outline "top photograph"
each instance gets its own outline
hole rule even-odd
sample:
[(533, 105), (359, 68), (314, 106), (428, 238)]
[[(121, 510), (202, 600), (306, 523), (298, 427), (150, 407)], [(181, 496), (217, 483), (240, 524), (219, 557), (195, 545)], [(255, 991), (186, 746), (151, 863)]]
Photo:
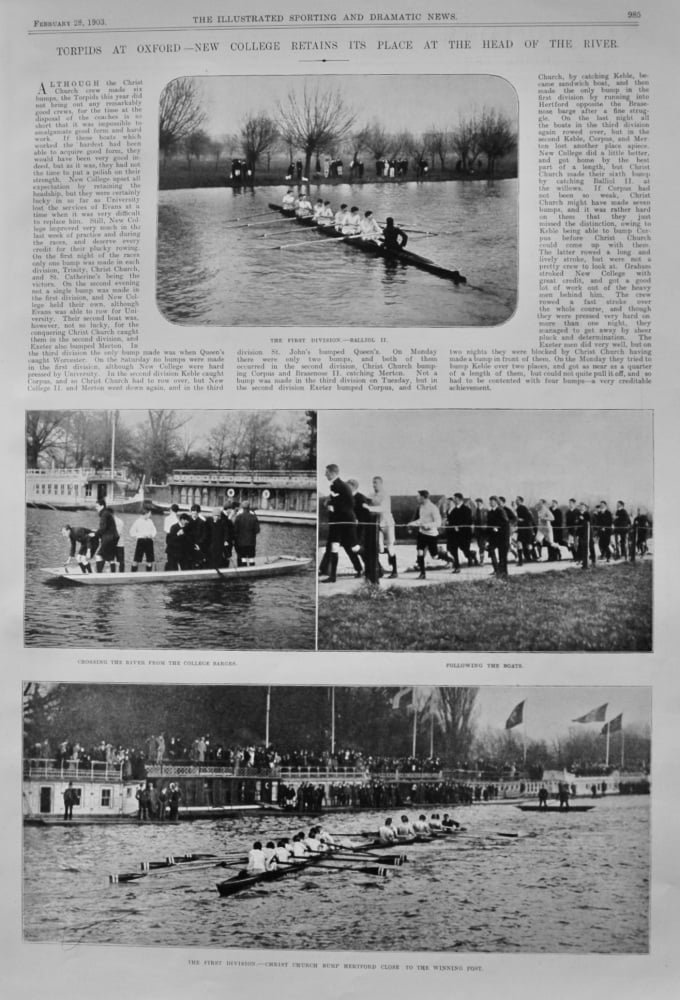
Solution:
[(492, 75), (311, 76), (183, 77), (170, 81), (159, 96), (159, 165), (156, 302), (163, 317), (174, 324), (232, 327), (493, 327), (508, 321), (516, 309), (518, 266), (518, 98), (511, 83)]

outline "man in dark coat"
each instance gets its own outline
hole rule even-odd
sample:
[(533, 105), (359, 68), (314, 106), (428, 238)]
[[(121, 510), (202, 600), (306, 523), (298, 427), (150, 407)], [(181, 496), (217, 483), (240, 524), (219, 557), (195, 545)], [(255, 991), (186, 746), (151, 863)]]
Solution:
[(178, 521), (171, 526), (166, 538), (166, 551), (167, 559), (165, 569), (172, 571), (191, 569), (192, 564), (193, 545), (190, 528), (190, 518), (187, 513), (183, 512), (178, 515)]
[(460, 573), (459, 551), (463, 553), (470, 566), (473, 562), (470, 546), (472, 539), (472, 511), (465, 505), (463, 494), (457, 491), (453, 496), (453, 505), (448, 512), (446, 518), (446, 531), (447, 549), (453, 559), (453, 574)]
[(616, 542), (616, 549), (617, 555), (625, 560), (628, 558), (628, 538), (631, 526), (631, 519), (625, 507), (625, 503), (619, 499), (616, 506), (616, 511), (614, 515), (614, 530)]
[(259, 521), (255, 513), (250, 510), (250, 505), (248, 501), (244, 501), (241, 506), (233, 521), (233, 528), (234, 544), (237, 555), (237, 565), (241, 566), (248, 565), (255, 565), (256, 543), (260, 528)]
[(487, 517), (487, 543), (495, 575), (502, 578), (507, 578), (507, 559), (510, 541), (510, 523), (505, 509), (501, 504), (497, 496), (493, 495), (489, 499), (489, 507)]
[(525, 505), (523, 496), (517, 496), (515, 504), (515, 512), (517, 519), (517, 549), (518, 565), (535, 560), (535, 555), (533, 547), (535, 535), (535, 525), (531, 510)]
[(95, 554), (96, 570), (98, 574), (103, 571), (105, 563), (109, 563), (111, 572), (115, 572), (119, 534), (113, 514), (107, 506), (105, 500), (101, 499), (96, 501), (96, 507), (99, 517), (99, 526), (94, 536), (98, 543), (98, 547)]
[(328, 539), (331, 549), (328, 562), (328, 576), (320, 582), (331, 583), (336, 582), (339, 551), (341, 546), (349, 553), (356, 572), (364, 572), (358, 555), (360, 547), (357, 536), (357, 521), (354, 509), (354, 499), (351, 486), (340, 478), (338, 465), (330, 464), (326, 467), (325, 475), (329, 483), (329, 498), (327, 507), (329, 518), (329, 534)]

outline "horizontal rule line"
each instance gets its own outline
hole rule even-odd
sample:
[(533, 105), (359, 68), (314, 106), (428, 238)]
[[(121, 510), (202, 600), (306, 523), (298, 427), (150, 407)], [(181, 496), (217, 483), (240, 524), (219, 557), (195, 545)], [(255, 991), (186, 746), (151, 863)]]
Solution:
[(554, 28), (640, 28), (640, 21), (525, 22), (456, 22), (363, 22), (279, 24), (254, 24), (246, 22), (232, 25), (219, 24), (109, 28), (72, 28), (28, 29), (28, 35), (44, 36), (53, 35), (90, 35), (156, 32), (223, 31), (281, 31), (285, 30), (294, 31), (389, 29), (434, 29)]

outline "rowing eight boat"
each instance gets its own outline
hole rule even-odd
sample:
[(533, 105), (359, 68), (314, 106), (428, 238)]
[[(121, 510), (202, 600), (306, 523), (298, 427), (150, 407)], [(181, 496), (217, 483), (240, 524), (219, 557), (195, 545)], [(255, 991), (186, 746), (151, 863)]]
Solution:
[(525, 812), (559, 812), (563, 813), (570, 812), (584, 812), (592, 810), (595, 806), (591, 805), (574, 805), (570, 804), (566, 806), (561, 807), (557, 805), (541, 806), (540, 805), (520, 805), (516, 807)]
[(451, 280), (456, 284), (466, 284), (466, 278), (457, 270), (448, 269), (436, 264), (428, 259), (410, 251), (402, 249), (389, 249), (370, 240), (365, 240), (355, 237), (339, 237), (333, 226), (317, 226), (312, 218), (296, 218), (293, 212), (273, 203), (268, 203), (271, 209), (287, 217), (293, 218), (299, 224), (313, 229), (322, 236), (334, 238), (343, 243), (368, 254), (408, 264), (428, 273)]
[(47, 583), (63, 585), (94, 585), (98, 586), (163, 583), (208, 582), (264, 578), (290, 574), (297, 572), (309, 566), (312, 559), (285, 555), (258, 562), (254, 565), (220, 568), (222, 569), (194, 569), (178, 571), (154, 571), (122, 572), (82, 573), (80, 566), (45, 568), (41, 572), (48, 574)]

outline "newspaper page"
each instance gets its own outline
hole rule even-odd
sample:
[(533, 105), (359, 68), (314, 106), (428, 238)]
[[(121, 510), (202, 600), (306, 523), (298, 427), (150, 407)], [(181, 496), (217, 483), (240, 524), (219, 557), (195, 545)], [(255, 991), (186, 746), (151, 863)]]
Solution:
[(615, 2), (313, 3), (6, 1), (3, 5), (3, 271), (6, 311), (2, 435), (7, 464), (5, 512), (26, 512), (6, 538), (3, 608), (3, 975), (7, 996), (72, 995), (87, 983), (101, 996), (379, 996), (595, 992), (666, 997), (676, 994), (678, 913), (674, 746), (677, 686), (676, 343), (671, 304), (677, 269), (674, 175), (677, 6), (669, 0), (632, 8)]

